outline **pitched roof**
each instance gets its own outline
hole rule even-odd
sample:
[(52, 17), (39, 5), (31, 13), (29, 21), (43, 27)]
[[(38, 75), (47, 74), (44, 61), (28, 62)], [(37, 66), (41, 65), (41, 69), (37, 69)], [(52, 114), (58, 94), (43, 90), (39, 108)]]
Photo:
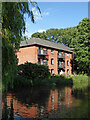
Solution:
[(23, 47), (31, 45), (39, 45), (51, 48), (55, 49), (62, 50), (70, 52), (73, 52), (74, 49), (72, 48), (70, 48), (64, 45), (59, 43), (55, 43), (47, 40), (43, 40), (39, 38), (32, 38), (26, 41), (22, 41), (20, 45), (20, 47)]

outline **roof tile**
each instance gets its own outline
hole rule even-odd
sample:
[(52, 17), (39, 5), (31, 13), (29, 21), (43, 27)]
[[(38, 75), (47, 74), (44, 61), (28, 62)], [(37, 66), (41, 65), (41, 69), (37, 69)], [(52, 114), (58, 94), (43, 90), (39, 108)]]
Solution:
[(43, 40), (39, 38), (32, 38), (26, 41), (22, 41), (20, 45), (20, 47), (22, 47), (30, 45), (35, 45), (35, 44), (43, 46), (48, 47), (55, 49), (62, 50), (70, 52), (73, 52), (74, 49), (72, 48), (70, 48), (64, 45), (59, 43), (55, 43), (47, 40)]

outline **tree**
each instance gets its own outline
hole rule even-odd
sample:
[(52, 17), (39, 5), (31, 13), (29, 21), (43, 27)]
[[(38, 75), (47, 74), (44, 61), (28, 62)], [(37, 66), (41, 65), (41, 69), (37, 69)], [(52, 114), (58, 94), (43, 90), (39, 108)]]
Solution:
[(36, 37), (45, 38), (45, 36), (47, 36), (46, 39), (47, 40), (63, 44), (69, 47), (74, 48), (74, 53), (75, 59), (73, 60), (75, 71), (76, 69), (78, 73), (89, 73), (90, 59), (89, 61), (90, 57), (90, 53), (88, 51), (90, 47), (89, 42), (90, 37), (89, 33), (90, 29), (90, 19), (86, 18), (84, 18), (77, 26), (63, 29), (49, 29), (45, 32), (47, 33), (42, 34), (44, 33), (39, 33), (38, 32), (39, 36), (37, 36), (37, 33), (32, 34), (32, 37)]
[(15, 54), (16, 52), (19, 48), (20, 41), (22, 40), (22, 34), (25, 33), (25, 19), (24, 15), (27, 14), (28, 14), (28, 17), (30, 17), (32, 22), (34, 23), (34, 16), (32, 10), (30, 10), (30, 6), (37, 8), (41, 14), (40, 9), (41, 8), (39, 8), (36, 2), (11, 2), (13, 3), (9, 2), (3, 2), (2, 5), (2, 49), (3, 57), (2, 55), (3, 59), (2, 57), (3, 62), (2, 65), (3, 67), (2, 71), (3, 75), (2, 76), (3, 80), (2, 82), (6, 89), (7, 89), (7, 87), (13, 88), (13, 81), (16, 71), (17, 65), (16, 67), (17, 63), (17, 58)]
[(90, 37), (89, 33), (90, 29), (90, 19), (85, 18), (79, 23), (80, 24), (76, 26), (77, 28), (77, 33), (74, 40), (71, 41), (71, 46), (75, 48), (74, 55), (75, 53), (75, 60), (76, 60), (78, 64), (78, 68), (77, 68), (81, 74), (83, 72), (84, 73), (88, 73), (89, 75), (90, 63), (90, 55), (89, 51), (90, 45), (89, 41)]

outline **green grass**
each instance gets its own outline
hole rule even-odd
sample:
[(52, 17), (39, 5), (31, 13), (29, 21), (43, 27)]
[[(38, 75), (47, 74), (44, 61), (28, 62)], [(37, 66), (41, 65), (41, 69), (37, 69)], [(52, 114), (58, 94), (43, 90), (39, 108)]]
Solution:
[(78, 76), (74, 76), (72, 77), (73, 83), (73, 88), (71, 89), (85, 89), (90, 86), (89, 81), (89, 77), (86, 75), (76, 75)]

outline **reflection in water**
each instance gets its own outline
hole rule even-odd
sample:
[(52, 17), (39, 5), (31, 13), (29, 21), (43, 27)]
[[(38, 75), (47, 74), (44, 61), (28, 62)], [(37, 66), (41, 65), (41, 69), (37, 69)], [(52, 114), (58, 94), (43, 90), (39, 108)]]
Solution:
[[(7, 93), (6, 95), (4, 94), (2, 103), (3, 113), (3, 119), (7, 120), (8, 116), (10, 119), (11, 120), (13, 120), (13, 116), (15, 118), (70, 118), (68, 117), (72, 118), (77, 117), (81, 118), (82, 116), (86, 118), (88, 117), (88, 111), (85, 110), (88, 108), (88, 98), (83, 97), (83, 99), (77, 98), (75, 98), (72, 94), (71, 88), (57, 89), (53, 90), (53, 89), (50, 90), (46, 88), (40, 88), (38, 89), (31, 89), (23, 90), (15, 91), (12, 93)], [(75, 114), (75, 112), (77, 109), (78, 114)], [(84, 106), (83, 103), (85, 104)], [(82, 110), (79, 109), (81, 108)], [(83, 106), (82, 108), (82, 104)]]

